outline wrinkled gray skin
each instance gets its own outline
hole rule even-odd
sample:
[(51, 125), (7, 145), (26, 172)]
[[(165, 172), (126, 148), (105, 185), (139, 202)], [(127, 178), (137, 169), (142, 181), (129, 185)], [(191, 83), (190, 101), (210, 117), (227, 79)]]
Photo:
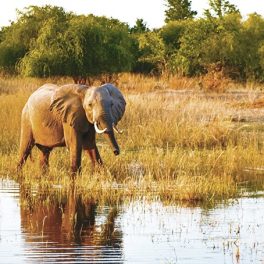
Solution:
[(126, 103), (120, 91), (114, 86), (110, 84), (106, 84), (99, 87), (88, 87), (84, 85), (77, 85), (72, 84), (59, 87), (52, 84), (46, 84), (41, 87), (30, 96), (22, 111), (20, 147), (19, 155), (18, 170), (21, 169), (35, 144), (40, 150), (40, 164), (43, 169), (47, 169), (50, 152), (54, 147), (67, 146), (70, 151), (70, 158), (72, 175), (76, 173), (80, 170), (81, 164), (81, 155), (82, 149), (89, 154), (93, 165), (97, 162), (101, 165), (102, 161), (96, 145), (95, 134), (96, 134), (94, 124), (96, 121), (99, 130), (107, 129), (104, 133), (108, 139), (115, 155), (118, 155), (120, 151), (114, 135), (113, 124), (117, 124), (124, 114)]

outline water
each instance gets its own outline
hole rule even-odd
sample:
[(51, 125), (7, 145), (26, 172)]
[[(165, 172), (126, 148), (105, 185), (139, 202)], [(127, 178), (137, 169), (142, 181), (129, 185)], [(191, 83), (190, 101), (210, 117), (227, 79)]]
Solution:
[(98, 206), (95, 201), (77, 194), (73, 190), (66, 195), (59, 192), (47, 193), (38, 193), (33, 190), (22, 187), (12, 181), (0, 180), (0, 263), (141, 263), (238, 263), (264, 263), (264, 197), (253, 198), (246, 197), (231, 201), (224, 205), (219, 205), (214, 208), (167, 206), (159, 202), (151, 202), (137, 201), (118, 207)]

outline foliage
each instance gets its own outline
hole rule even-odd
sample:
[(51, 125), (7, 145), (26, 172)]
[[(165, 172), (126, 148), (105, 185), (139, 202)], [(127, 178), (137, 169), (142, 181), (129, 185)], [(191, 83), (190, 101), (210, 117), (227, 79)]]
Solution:
[(150, 30), (147, 26), (143, 19), (137, 19), (135, 24), (134, 26), (130, 28), (131, 44), (131, 49), (133, 56), (132, 72), (137, 73), (143, 73), (147, 74), (151, 72), (154, 68), (155, 67), (153, 64), (142, 59), (145, 55), (143, 50), (139, 48), (140, 39), (145, 33), (150, 32)]
[(134, 26), (130, 27), (116, 19), (112, 19), (92, 15), (80, 16), (67, 12), (60, 7), (48, 6), (41, 7), (31, 6), (22, 12), (18, 12), (18, 20), (0, 30), (0, 71), (4, 73), (19, 74), (26, 76), (48, 77), (53, 76), (68, 76), (85, 78), (116, 75), (121, 72), (133, 72), (158, 74), (174, 74), (184, 76), (197, 76), (204, 75), (219, 71), (218, 75), (242, 81), (264, 81), (264, 18), (257, 14), (251, 14), (244, 20), (235, 6), (226, 0), (209, 0), (209, 9), (205, 11), (205, 16), (201, 18), (194, 18), (195, 12), (190, 9), (191, 1), (179, 0), (169, 0), (166, 15), (166, 23), (162, 28), (150, 30), (143, 19), (137, 19)]
[(219, 18), (205, 18), (177, 21), (170, 22), (161, 29), (160, 34), (165, 44), (165, 56), (168, 70), (173, 73), (190, 76), (204, 74), (208, 72), (214, 64), (218, 68), (223, 71), (225, 75), (234, 79), (245, 80), (263, 80), (263, 50), (264, 36), (263, 32), (264, 20), (261, 16), (254, 14), (250, 15), (247, 20), (242, 20), (239, 13), (232, 13)]
[[(92, 76), (107, 73), (115, 73), (125, 71), (129, 71), (133, 62), (133, 57), (131, 53), (131, 40), (127, 25), (115, 19), (108, 19), (104, 17), (96, 17), (92, 15), (86, 16), (79, 16), (67, 13), (61, 8), (47, 6), (43, 7), (32, 7), (26, 9), (25, 13), (20, 13), (19, 19), (3, 32), (4, 36), (4, 40), (0, 43), (0, 53), (1, 57), (0, 64), (6, 70), (12, 66), (13, 70), (17, 66), (18, 72), (25, 76), (35, 76), (39, 77), (56, 76), (74, 76), (78, 75), (85, 76)], [(5, 61), (12, 53), (12, 60)], [(22, 49), (17, 50), (17, 42)], [(23, 33), (17, 35), (18, 31)], [(21, 38), (26, 35), (25, 39)]]
[[(37, 40), (39, 35), (44, 29), (46, 25), (50, 20), (55, 19), (60, 22), (60, 25), (64, 23), (67, 18), (71, 14), (66, 14), (62, 8), (58, 7), (46, 6), (44, 7), (30, 6), (23, 12), (18, 11), (18, 21), (13, 23), (8, 27), (2, 28), (2, 34), (0, 46), (0, 67), (5, 70), (9, 72), (15, 72), (15, 68), (18, 61), (26, 55), (30, 50), (34, 49)], [(12, 59), (8, 60), (8, 57)]]
[(143, 19), (137, 19), (135, 25), (130, 29), (130, 33), (144, 33), (150, 31), (150, 30), (147, 26), (147, 25), (144, 21)]
[(143, 55), (138, 59), (141, 61), (149, 63), (154, 66), (153, 67), (153, 71), (154, 69), (157, 74), (159, 74), (163, 73), (166, 68), (165, 51), (165, 46), (163, 41), (158, 32), (148, 32), (140, 35), (139, 40), (139, 49), (142, 53)]
[(165, 17), (166, 15), (165, 22), (167, 22), (176, 20), (180, 20), (192, 18), (196, 15), (197, 15), (197, 12), (191, 10), (191, 1), (189, 0), (167, 0), (167, 6), (168, 8), (165, 12)]
[(95, 17), (91, 15), (89, 16), (76, 16), (67, 21), (62, 24), (54, 19), (47, 21), (40, 32), (35, 47), (21, 61), (20, 69), (23, 74), (27, 76), (38, 76), (43, 77), (53, 75), (64, 75), (73, 76), (77, 75), (86, 76), (92, 76), (104, 73), (115, 73), (130, 69), (131, 60), (130, 47), (130, 41), (127, 28), (124, 24), (114, 19), (110, 20), (103, 17)]
[(263, 52), (264, 38), (264, 18), (257, 14), (251, 14), (248, 18), (243, 24), (243, 33), (240, 45), (242, 46), (241, 56), (244, 58), (242, 66), (243, 71), (243, 75), (245, 79), (256, 80), (264, 81), (264, 56)]
[(59, 17), (61, 16), (54, 16), (49, 18), (44, 21), (42, 27), (38, 31), (38, 35), (35, 40), (33, 46), (25, 56), (21, 60), (18, 67), (19, 71), (25, 76), (31, 76), (46, 77), (52, 75), (63, 75), (64, 71), (64, 65), (67, 64), (66, 43), (63, 35), (68, 25), (66, 16)]
[(205, 11), (205, 15), (209, 18), (211, 18), (215, 16), (219, 18), (222, 18), (224, 15), (229, 14), (235, 13), (239, 13), (239, 11), (235, 5), (230, 3), (228, 0), (209, 0), (209, 3), (210, 9), (206, 9)]
[(70, 26), (66, 34), (67, 43), (69, 43), (71, 58), (75, 59), (76, 69), (75, 74), (79, 74), (85, 76), (92, 76), (104, 73), (115, 73), (130, 70), (132, 59), (132, 55), (130, 49), (131, 41), (128, 32), (128, 27), (124, 24), (116, 20), (103, 17), (96, 17), (91, 15), (87, 17), (83, 16), (73, 18), (70, 22)]
[(9, 74), (15, 73), (15, 66), (17, 61), (25, 55), (26, 51), (25, 47), (22, 46), (18, 44), (9, 44), (6, 42), (2, 42), (0, 45), (0, 69), (6, 72), (7, 73), (11, 73)]

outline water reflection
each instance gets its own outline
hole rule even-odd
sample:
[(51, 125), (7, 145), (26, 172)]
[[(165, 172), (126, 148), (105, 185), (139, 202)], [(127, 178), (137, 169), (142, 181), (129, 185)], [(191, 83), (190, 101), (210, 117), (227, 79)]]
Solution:
[[(13, 182), (3, 181), (0, 178), (0, 263), (26, 263), (23, 256), (23, 246), (21, 246), (24, 242), (23, 235), (20, 229), (20, 220), (19, 211), (20, 209), (18, 204), (19, 194), (19, 186)], [(12, 252), (12, 254), (9, 253)]]
[(122, 233), (120, 228), (116, 222), (118, 216), (118, 212), (117, 208), (113, 207), (98, 208), (96, 201), (89, 198), (84, 198), (82, 194), (77, 193), (74, 186), (70, 189), (68, 193), (54, 192), (46, 192), (35, 193), (25, 186), (21, 186), (20, 190), (21, 218), (21, 225), (23, 230), (26, 234), (25, 241), (33, 247), (28, 253), (28, 257), (38, 260), (45, 261), (51, 256), (54, 262), (70, 260), (69, 261), (85, 262), (94, 260), (101, 261), (107, 260), (116, 263), (122, 262)]
[(209, 263), (219, 264), (226, 263), (240, 264), (245, 263), (263, 263), (264, 257), (264, 197), (243, 197), (224, 204), (219, 204), (209, 208), (200, 206), (192, 207), (185, 207), (181, 205), (166, 206), (160, 202), (135, 201), (120, 207), (99, 206), (95, 200), (77, 192), (73, 187), (66, 193), (59, 190), (48, 191), (42, 190), (35, 191), (24, 185), (19, 186), (11, 181), (4, 181), (0, 181), (0, 263), (141, 263), (184, 263), (188, 264)]

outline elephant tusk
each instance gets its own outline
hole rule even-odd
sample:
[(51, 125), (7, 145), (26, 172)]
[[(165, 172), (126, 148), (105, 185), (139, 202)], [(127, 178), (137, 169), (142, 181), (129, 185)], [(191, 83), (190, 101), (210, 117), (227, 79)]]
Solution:
[(115, 131), (119, 134), (122, 134), (123, 132), (123, 130), (119, 130), (115, 124), (113, 122), (112, 126)]
[(99, 129), (97, 125), (97, 122), (94, 122), (95, 131), (99, 134), (105, 133), (104, 132), (108, 129), (106, 128), (102, 130)]

